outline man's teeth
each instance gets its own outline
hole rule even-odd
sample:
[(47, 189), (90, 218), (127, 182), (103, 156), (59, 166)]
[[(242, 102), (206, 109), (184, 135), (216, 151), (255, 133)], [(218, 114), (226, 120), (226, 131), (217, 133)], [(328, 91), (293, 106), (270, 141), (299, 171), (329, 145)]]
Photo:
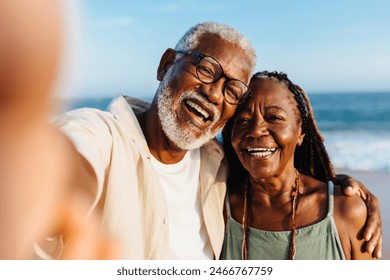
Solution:
[(186, 101), (187, 105), (188, 105), (194, 109), (202, 115), (206, 119), (208, 119), (210, 115), (200, 106), (197, 104), (189, 100)]
[(260, 157), (264, 157), (270, 155), (277, 150), (275, 149), (277, 148), (248, 148), (248, 153), (249, 153), (254, 156)]

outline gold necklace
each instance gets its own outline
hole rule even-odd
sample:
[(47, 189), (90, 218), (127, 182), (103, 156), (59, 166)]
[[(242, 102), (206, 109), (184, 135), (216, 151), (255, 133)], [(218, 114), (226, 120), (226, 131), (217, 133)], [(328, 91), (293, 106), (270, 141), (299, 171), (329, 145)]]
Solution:
[[(296, 215), (298, 207), (299, 199), (299, 185), (298, 181), (299, 177), (299, 173), (295, 168), (296, 176), (295, 180), (291, 195), (292, 197), (292, 208), (290, 220), (291, 235), (290, 236), (290, 245), (288, 253), (288, 260), (294, 260), (296, 253)], [(242, 260), (248, 260), (248, 230), (249, 228), (247, 224), (248, 216), (247, 210), (248, 204), (248, 177), (245, 183), (244, 200), (244, 204), (242, 222), (242, 237), (243, 235), (241, 250), (241, 256)]]

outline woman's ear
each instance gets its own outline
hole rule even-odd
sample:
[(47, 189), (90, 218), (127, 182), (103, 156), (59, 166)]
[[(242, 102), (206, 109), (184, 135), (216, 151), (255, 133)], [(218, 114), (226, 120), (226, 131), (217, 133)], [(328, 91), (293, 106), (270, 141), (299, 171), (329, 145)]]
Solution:
[(160, 63), (157, 70), (157, 80), (162, 81), (162, 80), (170, 66), (172, 65), (175, 59), (176, 54), (174, 50), (172, 48), (168, 48), (164, 53), (161, 58)]
[(301, 132), (299, 136), (298, 137), (298, 141), (297, 145), (300, 146), (301, 146), (302, 143), (304, 139), (305, 135), (305, 134), (301, 129)]

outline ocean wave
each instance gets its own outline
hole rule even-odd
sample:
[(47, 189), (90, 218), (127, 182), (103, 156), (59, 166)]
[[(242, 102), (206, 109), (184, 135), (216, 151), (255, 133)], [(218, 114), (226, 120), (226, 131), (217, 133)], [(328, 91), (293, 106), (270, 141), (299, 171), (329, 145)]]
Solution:
[(325, 144), (333, 164), (337, 168), (348, 168), (353, 170), (376, 171), (390, 172), (390, 131), (384, 131), (354, 130), (347, 130), (343, 131), (340, 130), (336, 131), (328, 131), (322, 132), (325, 138)]

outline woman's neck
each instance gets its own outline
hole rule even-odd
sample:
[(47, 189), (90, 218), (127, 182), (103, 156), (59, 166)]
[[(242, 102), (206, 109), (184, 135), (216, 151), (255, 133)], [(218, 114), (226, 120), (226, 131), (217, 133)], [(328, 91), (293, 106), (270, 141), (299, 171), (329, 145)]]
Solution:
[(293, 168), (289, 170), (278, 176), (273, 176), (271, 177), (258, 179), (254, 178), (249, 175), (248, 182), (248, 190), (250, 194), (250, 198), (253, 203), (259, 203), (270, 206), (271, 204), (276, 206), (281, 204), (290, 203), (291, 201), (291, 194), (295, 184), (298, 175), (300, 174)]

